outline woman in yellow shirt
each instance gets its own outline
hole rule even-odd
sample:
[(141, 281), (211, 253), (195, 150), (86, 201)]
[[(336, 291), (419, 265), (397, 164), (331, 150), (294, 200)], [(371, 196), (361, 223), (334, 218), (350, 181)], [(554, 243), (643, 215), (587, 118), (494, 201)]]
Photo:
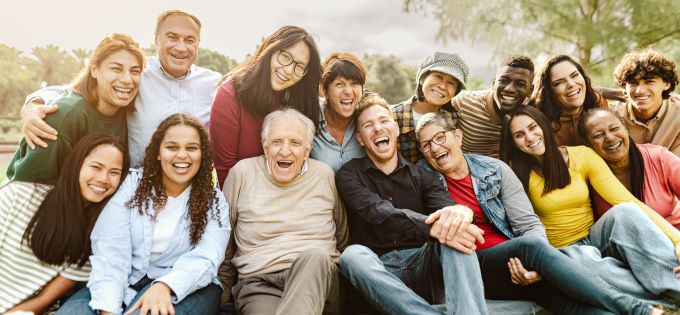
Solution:
[[(544, 223), (549, 241), (555, 247), (564, 247), (568, 245), (591, 245), (598, 248), (604, 256), (616, 258), (619, 267), (625, 262), (633, 275), (627, 281), (636, 281), (653, 297), (659, 297), (666, 292), (676, 297), (680, 295), (680, 280), (674, 277), (680, 270), (680, 249), (677, 245), (680, 239), (680, 232), (655, 212), (635, 198), (615, 177), (601, 158), (591, 149), (584, 146), (560, 147), (556, 145), (555, 136), (548, 119), (536, 108), (529, 106), (519, 106), (506, 117), (502, 130), (501, 159), (510, 165), (520, 179), (540, 219)], [(616, 205), (596, 222), (594, 222), (588, 184), (611, 204)], [(596, 268), (603, 271), (602, 278), (624, 291), (635, 284), (621, 284), (622, 279), (615, 279), (607, 269), (616, 269), (611, 266)]]

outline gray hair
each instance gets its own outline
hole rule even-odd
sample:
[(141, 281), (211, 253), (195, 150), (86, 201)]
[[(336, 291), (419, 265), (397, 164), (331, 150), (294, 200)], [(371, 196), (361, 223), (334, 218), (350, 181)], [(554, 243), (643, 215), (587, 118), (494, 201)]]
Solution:
[(304, 125), (307, 131), (307, 146), (311, 148), (316, 130), (313, 121), (297, 110), (286, 106), (285, 108), (271, 112), (264, 119), (261, 134), (261, 140), (264, 146), (269, 145), (269, 133), (270, 127), (275, 121), (300, 122)]
[(437, 111), (439, 112), (431, 112), (424, 115), (419, 119), (416, 125), (415, 132), (417, 141), (419, 139), (419, 134), (422, 129), (430, 125), (436, 125), (446, 130), (451, 129), (456, 129), (455, 123), (452, 118), (444, 113)]

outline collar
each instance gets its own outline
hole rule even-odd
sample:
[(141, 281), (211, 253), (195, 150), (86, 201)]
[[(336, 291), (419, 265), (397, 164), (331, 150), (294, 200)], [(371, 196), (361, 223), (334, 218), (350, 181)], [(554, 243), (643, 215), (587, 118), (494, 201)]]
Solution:
[(632, 102), (626, 102), (626, 109), (629, 120), (636, 124), (644, 126), (648, 126), (654, 123), (663, 117), (666, 113), (668, 109), (669, 105), (668, 106), (669, 101), (668, 99), (664, 99), (661, 106), (657, 112), (655, 116), (648, 120), (646, 123), (638, 120), (634, 113)]
[(308, 162), (309, 158), (305, 159), (301, 168), (300, 174), (297, 175), (290, 183), (284, 184), (280, 184), (274, 181), (273, 179), (271, 170), (267, 162), (266, 156), (262, 155), (264, 164), (267, 171), (267, 175), (269, 178), (269, 180), (277, 186), (287, 186), (292, 184), (296, 182), (296, 180), (302, 176), (308, 171), (309, 167)]
[[(366, 157), (362, 158), (361, 169), (365, 172), (369, 170), (370, 169), (374, 169), (378, 171), (384, 175), (383, 171), (376, 166), (370, 158), (369, 156), (364, 156)], [(397, 152), (398, 159), (397, 166), (393, 172), (392, 171), (392, 175), (402, 168), (406, 167), (407, 165), (407, 161)]]
[(156, 60), (158, 61), (158, 65), (157, 65), (161, 72), (162, 73), (168, 78), (174, 80), (183, 80), (190, 76), (194, 67), (194, 64), (191, 65), (187, 73), (184, 75), (177, 78), (174, 77), (167, 73), (163, 67), (161, 62), (160, 61), (159, 57), (157, 57)]

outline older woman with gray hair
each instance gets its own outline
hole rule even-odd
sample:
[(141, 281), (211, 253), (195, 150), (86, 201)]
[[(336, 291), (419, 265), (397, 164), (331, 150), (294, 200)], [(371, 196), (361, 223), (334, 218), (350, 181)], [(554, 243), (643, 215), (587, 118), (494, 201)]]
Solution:
[(224, 303), (233, 294), (237, 313), (242, 314), (321, 314), (324, 309), (337, 311), (339, 305), (337, 299), (338, 281), (336, 264), (341, 252), (349, 241), (345, 214), (335, 186), (333, 171), (327, 164), (308, 158), (316, 128), (311, 120), (291, 107), (269, 113), (264, 119), (261, 136), (264, 155), (241, 160), (230, 171), (223, 190), (230, 204), (230, 222), (233, 229), (225, 260), (220, 269), (220, 277), (225, 286)]
[(530, 200), (524, 192), (521, 183), (509, 166), (497, 159), (473, 154), (463, 154), (461, 148), (463, 133), (456, 128), (452, 119), (443, 113), (430, 113), (422, 116), (416, 127), (419, 148), (428, 164), (420, 163), (437, 172), (455, 203), (469, 207), (475, 215), (476, 225), (484, 231), (484, 243), (479, 243), (463, 229), (454, 236), (444, 232), (458, 230), (454, 228), (443, 232), (439, 238), (441, 242), (453, 239), (458, 241), (458, 245), (476, 251), (484, 283), (485, 297), (489, 299), (531, 299), (554, 314), (595, 314), (611, 312), (618, 314), (660, 314), (660, 310), (616, 290), (580, 264), (561, 253), (548, 243), (544, 227), (534, 212)]

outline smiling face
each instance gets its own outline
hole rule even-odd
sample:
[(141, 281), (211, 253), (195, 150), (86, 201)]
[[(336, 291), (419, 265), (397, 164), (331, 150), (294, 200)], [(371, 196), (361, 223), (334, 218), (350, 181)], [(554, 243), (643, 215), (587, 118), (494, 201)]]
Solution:
[(568, 61), (563, 61), (554, 65), (550, 70), (550, 88), (556, 100), (563, 109), (565, 113), (573, 113), (577, 111), (583, 106), (586, 96), (586, 83), (584, 78), (575, 65)]
[(114, 114), (122, 107), (128, 106), (134, 99), (138, 91), (141, 78), (142, 66), (136, 55), (126, 49), (122, 49), (108, 55), (100, 64), (93, 67), (90, 71), (91, 76), (97, 80), (97, 91), (98, 99), (97, 110), (103, 114), (109, 116)]
[(79, 184), (81, 196), (86, 203), (98, 203), (115, 192), (120, 182), (123, 170), (123, 153), (113, 145), (103, 144), (94, 148), (84, 160), (79, 173)]
[(431, 71), (423, 78), (421, 78), (422, 90), (426, 102), (430, 104), (440, 106), (450, 102), (451, 100), (457, 93), (459, 84), (457, 80), (451, 75), (436, 71)]
[(532, 73), (527, 69), (508, 66), (503, 66), (498, 72), (494, 80), (493, 88), (494, 92), (494, 100), (497, 106), (502, 113), (507, 113), (515, 107), (524, 103), (531, 93), (532, 89)]
[[(425, 144), (429, 144), (430, 148), (429, 152), (424, 152), (423, 154), (427, 162), (442, 174), (449, 175), (462, 167), (466, 164), (461, 147), (462, 143), (462, 133), (459, 129), (447, 130), (433, 122), (419, 131), (418, 138), (421, 139), (419, 146), (422, 148)], [(437, 140), (441, 137), (445, 137), (445, 141), (440, 145), (435, 142), (442, 142)]]
[[(310, 57), (310, 49), (304, 41), (298, 41), (296, 44), (273, 53), (270, 60), (271, 76), (271, 84), (273, 91), (280, 92), (292, 86), (301, 80), (304, 75), (296, 74), (295, 67), (302, 67), (306, 68), (309, 63)], [(281, 65), (283, 64), (290, 63), (286, 65)]]
[(666, 90), (670, 88), (670, 83), (665, 82), (658, 76), (652, 78), (642, 79), (639, 74), (632, 80), (626, 82), (625, 87), (625, 91), (628, 98), (632, 103), (636, 116), (647, 118), (654, 117), (660, 108), (663, 102), (662, 93)]
[(357, 118), (357, 124), (358, 128), (357, 135), (357, 139), (362, 147), (364, 147), (368, 156), (373, 162), (377, 166), (386, 164), (394, 159), (397, 159), (397, 148), (398, 126), (394, 120), (389, 110), (379, 105), (373, 105), (364, 109)]
[(164, 70), (172, 77), (177, 78), (186, 75), (197, 57), (200, 35), (199, 27), (194, 20), (187, 16), (179, 14), (168, 16), (158, 29), (158, 33), (155, 39), (155, 43), (160, 62)]
[(327, 90), (324, 92), (327, 103), (331, 115), (348, 119), (352, 118), (352, 117), (361, 97), (363, 88), (361, 84), (353, 80), (338, 76), (329, 84)]
[(627, 159), (630, 145), (629, 140), (629, 135), (627, 130), (618, 117), (614, 114), (608, 111), (599, 111), (589, 117), (585, 125), (587, 139), (592, 149), (605, 160), (608, 162), (617, 162)]
[(269, 133), (267, 143), (264, 143), (264, 152), (268, 168), (274, 181), (279, 184), (287, 184), (291, 182), (300, 175), (305, 161), (309, 156), (311, 149), (307, 136), (308, 132), (304, 124), (300, 121), (293, 120), (291, 121), (282, 119), (273, 121), (269, 127)]
[(176, 125), (168, 128), (161, 143), (158, 157), (157, 158), (160, 162), (163, 174), (162, 182), (168, 196), (176, 197), (187, 188), (200, 168), (201, 160), (201, 141), (199, 133), (195, 128), (185, 125)]
[(509, 127), (515, 146), (521, 151), (526, 153), (535, 158), (539, 158), (545, 154), (545, 143), (542, 129), (534, 119), (526, 115), (519, 115), (511, 119)]

